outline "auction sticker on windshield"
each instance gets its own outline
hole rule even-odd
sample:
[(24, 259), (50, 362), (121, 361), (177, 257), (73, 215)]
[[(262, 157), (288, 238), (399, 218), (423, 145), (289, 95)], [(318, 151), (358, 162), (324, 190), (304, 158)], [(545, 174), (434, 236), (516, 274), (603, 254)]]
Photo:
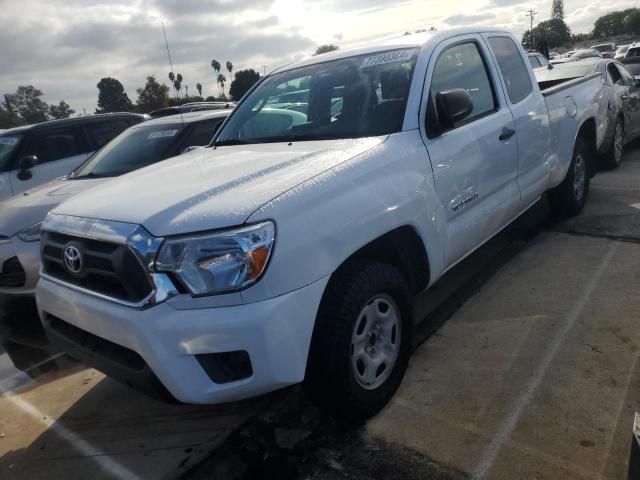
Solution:
[(362, 69), (384, 64), (398, 62), (404, 62), (410, 60), (414, 52), (414, 49), (408, 49), (406, 50), (401, 50), (389, 52), (368, 57), (364, 58), (360, 67)]
[(152, 132), (148, 135), (147, 139), (151, 139), (168, 137), (172, 137), (176, 135), (178, 131), (177, 129), (172, 129), (174, 130), (167, 130)]
[(0, 137), (0, 145), (14, 145), (18, 142), (18, 138), (14, 137)]

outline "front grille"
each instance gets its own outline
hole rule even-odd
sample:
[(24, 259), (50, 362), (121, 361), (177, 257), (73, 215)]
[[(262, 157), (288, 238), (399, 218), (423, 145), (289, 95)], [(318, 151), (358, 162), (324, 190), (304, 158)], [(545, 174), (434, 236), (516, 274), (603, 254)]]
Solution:
[[(41, 241), (41, 248), (44, 273), (67, 283), (119, 300), (133, 303), (137, 303), (143, 300), (151, 294), (153, 288), (142, 266), (134, 254), (127, 246), (98, 240), (89, 239), (48, 231), (43, 231)], [(83, 260), (81, 272), (73, 273), (65, 267), (64, 258), (65, 247), (72, 245), (79, 250)]]
[(17, 288), (24, 286), (26, 281), (26, 277), (25, 272), (18, 258), (16, 257), (12, 257), (3, 263), (0, 275), (0, 287)]

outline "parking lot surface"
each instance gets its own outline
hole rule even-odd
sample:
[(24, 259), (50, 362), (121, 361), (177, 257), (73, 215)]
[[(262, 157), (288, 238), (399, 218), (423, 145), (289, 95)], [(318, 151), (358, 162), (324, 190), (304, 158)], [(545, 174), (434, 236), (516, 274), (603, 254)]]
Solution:
[(640, 146), (626, 155), (619, 170), (600, 172), (593, 180), (588, 204), (581, 215), (571, 220), (546, 219), (543, 205), (538, 205), (525, 235), (506, 234), (483, 249), (417, 302), (418, 308), (434, 327), (449, 318), (417, 347), (402, 386), (388, 407), (365, 425), (338, 425), (308, 404), (298, 388), (243, 403), (209, 407), (164, 405), (134, 392), (56, 352), (15, 343), (43, 343), (29, 309), (2, 306), (3, 337), (0, 358), (0, 479), (62, 478), (259, 478), (254, 471), (271, 472), (262, 478), (355, 478), (626, 479), (633, 413), (640, 408), (640, 330), (637, 325), (640, 308)]

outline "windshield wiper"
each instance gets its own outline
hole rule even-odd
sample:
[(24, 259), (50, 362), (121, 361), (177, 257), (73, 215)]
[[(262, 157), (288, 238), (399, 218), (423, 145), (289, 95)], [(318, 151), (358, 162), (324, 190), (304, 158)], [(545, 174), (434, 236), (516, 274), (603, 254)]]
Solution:
[(261, 143), (259, 142), (248, 141), (237, 139), (230, 139), (226, 140), (223, 140), (215, 142), (213, 146), (215, 147), (222, 146), (244, 145), (254, 143)]
[(81, 175), (75, 175), (68, 177), (71, 179), (82, 179), (101, 178), (108, 178), (113, 176), (115, 175), (109, 174), (98, 174), (93, 172), (89, 172), (89, 173)]

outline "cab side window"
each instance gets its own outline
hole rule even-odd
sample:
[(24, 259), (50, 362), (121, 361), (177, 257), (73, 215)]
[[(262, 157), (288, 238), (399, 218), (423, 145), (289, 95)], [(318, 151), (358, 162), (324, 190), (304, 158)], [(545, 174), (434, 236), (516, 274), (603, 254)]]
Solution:
[(492, 85), (485, 62), (476, 42), (471, 41), (447, 48), (438, 56), (433, 72), (430, 91), (431, 102), (434, 106), (437, 93), (454, 89), (463, 89), (469, 93), (473, 102), (473, 109), (471, 114), (462, 121), (467, 123), (479, 117), (496, 110), (496, 101)]
[(35, 132), (27, 137), (24, 148), (23, 155), (36, 155), (38, 159), (37, 164), (41, 164), (75, 156), (86, 152), (85, 143), (80, 135), (81, 131), (73, 127), (63, 127)]
[(520, 52), (511, 38), (507, 37), (491, 37), (488, 41), (491, 49), (495, 56), (507, 90), (507, 92), (512, 104), (516, 104), (524, 99), (531, 93), (533, 88), (528, 70)]

